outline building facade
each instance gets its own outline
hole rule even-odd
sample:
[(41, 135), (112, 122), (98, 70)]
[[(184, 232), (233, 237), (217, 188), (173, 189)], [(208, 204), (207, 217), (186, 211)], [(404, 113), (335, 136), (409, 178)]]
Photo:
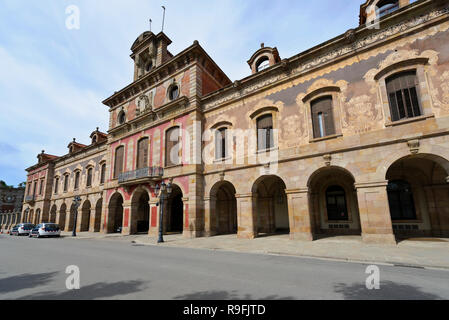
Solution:
[(9, 230), (13, 226), (20, 222), (25, 189), (19, 185), (18, 189), (6, 186), (0, 185), (0, 230), (5, 231)]
[(312, 240), (322, 236), (349, 234), (361, 235), (365, 242), (395, 243), (399, 237), (420, 236), (449, 237), (449, 3), (444, 0), (421, 0), (411, 3), (407, 0), (370, 0), (361, 5), (360, 25), (335, 38), (288, 59), (282, 59), (277, 49), (262, 45), (248, 61), (252, 75), (233, 83), (197, 42), (175, 56), (168, 51), (171, 40), (163, 33), (143, 32), (131, 47), (134, 64), (134, 82), (103, 101), (109, 108), (109, 130), (89, 146), (71, 142), (69, 155), (57, 157), (41, 153), (38, 164), (28, 169), (28, 182), (24, 210), (30, 209), (30, 219), (56, 221), (69, 230), (73, 227), (72, 197), (79, 194), (83, 200), (78, 212), (78, 230), (110, 233), (120, 231), (124, 234), (147, 233), (154, 236), (159, 228), (160, 208), (155, 186), (163, 181), (172, 183), (174, 189), (164, 204), (164, 232), (181, 232), (188, 238), (236, 233), (239, 238), (251, 239), (262, 234), (289, 233), (292, 240)]

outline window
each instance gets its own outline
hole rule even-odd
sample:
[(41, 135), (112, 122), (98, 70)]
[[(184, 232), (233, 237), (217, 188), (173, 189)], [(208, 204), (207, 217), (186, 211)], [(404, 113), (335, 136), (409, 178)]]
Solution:
[(43, 189), (44, 179), (41, 179), (40, 182), (39, 191), (39, 195), (42, 195), (43, 193)]
[(312, 121), (314, 138), (320, 138), (336, 134), (333, 113), (332, 96), (326, 96), (313, 101), (312, 100), (311, 107)]
[(407, 182), (402, 180), (390, 181), (387, 188), (390, 209), (390, 213), (393, 220), (416, 220), (417, 218), (412, 190), (411, 185)]
[(420, 116), (422, 114), (419, 102), (417, 89), (418, 85), (416, 74), (416, 71), (409, 71), (394, 75), (386, 79), (387, 92), (389, 100), (392, 121), (397, 121), (403, 119), (411, 118)]
[(95, 144), (97, 141), (97, 137), (95, 134), (92, 139), (92, 144)]
[(64, 177), (64, 192), (67, 192), (68, 190), (68, 182), (69, 176), (67, 173)]
[(142, 169), (148, 167), (148, 151), (149, 141), (148, 137), (143, 139), (139, 140), (138, 144), (137, 159), (137, 169)]
[(152, 61), (150, 61), (146, 64), (145, 69), (145, 71), (148, 72), (153, 68), (153, 64)]
[(347, 208), (345, 192), (343, 188), (339, 186), (332, 186), (327, 189), (326, 194), (326, 199), (328, 218), (329, 221), (348, 221), (348, 212)]
[(179, 127), (175, 127), (170, 129), (166, 132), (166, 152), (165, 156), (166, 162), (165, 162), (167, 167), (171, 166), (178, 165), (180, 164), (179, 157), (179, 136), (180, 132)]
[(104, 184), (105, 182), (106, 169), (106, 165), (105, 163), (101, 165), (100, 183), (100, 184)]
[(385, 0), (387, 1), (382, 1), (377, 4), (377, 16), (380, 18), (398, 9), (399, 9), (399, 0)]
[(75, 174), (75, 178), (74, 189), (77, 190), (79, 189), (80, 172), (81, 171), (76, 171)]
[(174, 100), (178, 98), (179, 96), (179, 89), (178, 85), (172, 85), (169, 89), (169, 98), (170, 100)]
[(121, 125), (125, 123), (126, 121), (126, 115), (124, 111), (122, 110), (119, 114), (118, 119), (118, 123)]
[(124, 151), (124, 147), (121, 147), (117, 148), (115, 153), (114, 170), (114, 179), (118, 179), (119, 174), (123, 172)]
[(256, 67), (257, 72), (261, 71), (269, 67), (270, 67), (270, 62), (268, 57), (263, 57), (257, 62)]
[(218, 130), (217, 129), (215, 136), (215, 155), (216, 159), (224, 159), (226, 158), (228, 153), (227, 150), (227, 128), (222, 128)]
[(257, 128), (258, 146), (258, 150), (265, 150), (269, 149), (274, 148), (274, 140), (273, 119), (271, 114), (269, 115), (261, 116), (261, 117), (257, 119)]
[(54, 192), (56, 194), (58, 194), (59, 181), (59, 177), (57, 177), (56, 179), (55, 177), (55, 181)]
[(33, 196), (37, 195), (36, 194), (37, 184), (39, 182), (35, 181), (34, 180), (33, 187)]
[(89, 168), (87, 171), (87, 180), (86, 185), (87, 187), (91, 187), (92, 186), (92, 182), (93, 168)]

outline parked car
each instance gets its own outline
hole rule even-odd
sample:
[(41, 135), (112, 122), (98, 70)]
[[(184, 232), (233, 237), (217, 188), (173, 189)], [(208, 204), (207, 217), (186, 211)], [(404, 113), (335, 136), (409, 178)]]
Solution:
[(10, 230), (10, 236), (16, 236), (29, 235), (31, 231), (35, 226), (32, 224), (27, 223), (24, 223), (17, 225)]
[(59, 225), (54, 223), (43, 223), (34, 227), (30, 234), (29, 233), (29, 237), (34, 237), (38, 238), (43, 237), (60, 237), (61, 230), (60, 229)]

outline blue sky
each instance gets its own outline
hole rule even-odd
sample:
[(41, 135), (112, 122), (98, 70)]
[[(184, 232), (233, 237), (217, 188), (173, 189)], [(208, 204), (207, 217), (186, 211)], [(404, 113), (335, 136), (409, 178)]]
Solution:
[[(194, 1), (176, 0), (70, 0), (0, 0), (0, 179), (14, 185), (26, 180), (25, 168), (37, 163), (36, 155), (42, 150), (55, 155), (67, 154), (67, 145), (73, 138), (82, 143), (89, 144), (89, 135), (97, 126), (104, 132), (108, 130), (108, 108), (100, 102), (132, 81), (133, 65), (130, 55), (130, 47), (139, 34), (149, 29), (149, 19), (153, 19), (153, 32), (160, 31), (162, 19), (162, 4), (167, 8), (165, 32), (173, 42), (169, 49), (175, 55), (197, 40), (233, 81), (248, 76), (250, 71), (246, 62), (259, 47), (262, 42), (267, 46), (276, 46), (282, 58), (290, 57), (358, 26), (358, 17), (361, 0), (244, 0), (198, 0)], [(80, 30), (70, 30), (66, 28), (66, 9), (71, 4), (80, 8)]]

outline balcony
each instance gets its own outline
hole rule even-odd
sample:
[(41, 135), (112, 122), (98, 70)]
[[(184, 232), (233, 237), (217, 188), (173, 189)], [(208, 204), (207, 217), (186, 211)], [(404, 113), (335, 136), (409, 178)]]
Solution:
[(119, 184), (124, 186), (148, 182), (153, 181), (161, 180), (164, 173), (164, 169), (160, 167), (149, 167), (127, 172), (119, 174), (118, 181)]
[(25, 203), (29, 203), (31, 204), (35, 202), (35, 200), (36, 196), (34, 195), (29, 195), (25, 197)]

